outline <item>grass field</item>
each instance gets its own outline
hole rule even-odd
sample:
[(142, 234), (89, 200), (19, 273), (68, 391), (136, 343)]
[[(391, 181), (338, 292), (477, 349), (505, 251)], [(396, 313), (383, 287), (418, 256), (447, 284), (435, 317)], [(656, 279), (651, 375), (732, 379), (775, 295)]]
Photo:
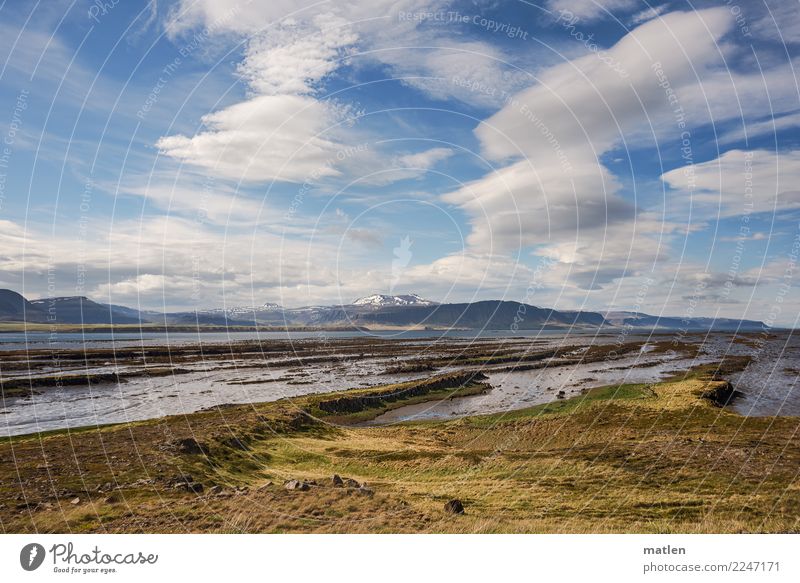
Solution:
[[(730, 396), (729, 385), (719, 377), (738, 363), (704, 367), (658, 384), (600, 387), (573, 398), (504, 414), (378, 427), (354, 426), (397, 405), (487, 390), (478, 379), (459, 377), (418, 386), (421, 381), (361, 390), (354, 401), (352, 392), (313, 396), (257, 405), (237, 406), (137, 423), (4, 439), (0, 445), (0, 520), (4, 532), (691, 532), (797, 532), (800, 528), (800, 421), (796, 418), (745, 418), (718, 406)], [(362, 488), (334, 487), (333, 474), (368, 484)], [(457, 516), (443, 511), (446, 501), (461, 499), (466, 513)], [(308, 490), (286, 490), (283, 482), (294, 479), (308, 482)]]

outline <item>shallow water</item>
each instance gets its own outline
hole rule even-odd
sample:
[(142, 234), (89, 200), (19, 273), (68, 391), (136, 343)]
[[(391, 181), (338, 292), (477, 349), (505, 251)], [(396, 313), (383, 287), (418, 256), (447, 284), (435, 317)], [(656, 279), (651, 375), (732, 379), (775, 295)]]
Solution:
[[(483, 338), (561, 338), (568, 334), (562, 330), (544, 330), (513, 331), (507, 330), (441, 330), (305, 331), (193, 332), (131, 332), (51, 333), (42, 331), (24, 332), (0, 332), (0, 350), (52, 349), (71, 348), (84, 345), (91, 348), (99, 348), (149, 346), (176, 346), (190, 344), (214, 344), (266, 340), (331, 340), (357, 338), (367, 338), (404, 340), (450, 338), (466, 339)], [(569, 336), (596, 336), (597, 331), (571, 331)]]
[[(126, 382), (48, 389), (29, 397), (6, 398), (0, 405), (0, 435), (14, 435), (40, 431), (148, 419), (167, 415), (186, 414), (217, 405), (273, 401), (281, 398), (384, 384), (428, 376), (431, 372), (382, 375), (386, 368), (409, 358), (436, 355), (443, 346), (420, 338), (402, 338), (394, 341), (411, 352), (299, 366), (275, 360), (200, 361), (177, 365), (192, 372), (160, 377), (133, 377)], [(755, 357), (749, 369), (730, 378), (743, 397), (731, 406), (743, 415), (800, 415), (800, 395), (796, 389), (800, 362), (800, 339), (784, 334), (755, 347), (732, 341), (729, 334), (715, 334), (706, 338), (695, 335), (683, 340), (690, 342), (705, 342), (700, 358), (688, 360), (676, 354), (651, 354), (647, 346), (638, 354), (612, 361), (508, 372), (489, 371), (489, 382), (494, 388), (486, 394), (400, 408), (376, 419), (379, 424), (415, 419), (436, 419), (507, 411), (553, 401), (561, 390), (567, 398), (579, 394), (583, 389), (614, 384), (658, 381), (675, 370), (685, 370), (699, 363), (716, 361), (726, 354), (749, 354)], [(537, 350), (562, 345), (584, 345), (614, 342), (616, 337), (539, 332), (529, 338)], [(467, 347), (482, 339), (474, 335), (449, 339), (446, 347)], [(125, 371), (132, 366), (122, 361), (87, 370), (97, 372)], [(29, 374), (29, 370), (4, 372), (4, 378)], [(203, 346), (212, 344), (213, 335), (202, 335)], [(53, 372), (46, 366), (40, 366), (37, 375)], [(164, 335), (160, 335), (152, 345), (164, 345)], [(647, 336), (630, 337), (626, 341), (647, 340)], [(234, 339), (233, 335), (223, 335), (222, 344)], [(331, 337), (329, 346), (336, 350), (337, 339)], [(510, 339), (502, 340), (504, 346), (521, 341)], [(252, 339), (254, 333), (241, 333), (249, 336), (235, 340)], [(341, 339), (358, 337), (350, 332)], [(95, 344), (78, 344), (95, 349)], [(319, 339), (318, 333), (311, 333), (311, 338)], [(110, 343), (105, 337), (98, 343)], [(297, 338), (299, 347), (305, 339)]]

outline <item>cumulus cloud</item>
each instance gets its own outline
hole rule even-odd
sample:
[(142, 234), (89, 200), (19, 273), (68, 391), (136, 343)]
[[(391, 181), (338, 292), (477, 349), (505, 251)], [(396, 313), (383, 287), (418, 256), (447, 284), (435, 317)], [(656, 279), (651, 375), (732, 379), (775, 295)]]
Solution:
[(306, 96), (296, 95), (260, 95), (202, 118), (206, 129), (193, 136), (176, 135), (161, 138), (156, 145), (166, 155), (234, 180), (264, 181), (268, 180), (289, 181), (303, 181), (311, 175), (328, 176), (337, 174), (334, 164), (337, 152), (345, 146), (325, 133), (347, 117), (347, 109)]
[[(250, 95), (245, 101), (202, 117), (204, 129), (194, 136), (176, 135), (162, 137), (156, 144), (163, 154), (231, 179), (254, 181), (303, 181), (311, 175), (322, 177), (337, 174), (334, 165), (336, 154), (342, 147), (337, 137), (343, 135), (341, 124), (351, 113), (349, 108), (332, 100), (318, 99), (315, 95), (322, 81), (339, 67), (346, 51), (358, 38), (345, 19), (326, 12), (302, 22), (285, 19), (250, 39), (238, 71), (250, 88)], [(206, 7), (206, 18), (215, 18), (225, 23), (221, 30), (241, 31), (240, 17), (222, 21), (223, 16), (216, 16), (211, 7)], [(200, 17), (199, 6), (173, 22), (173, 29)], [(245, 9), (236, 4), (230, 10)]]

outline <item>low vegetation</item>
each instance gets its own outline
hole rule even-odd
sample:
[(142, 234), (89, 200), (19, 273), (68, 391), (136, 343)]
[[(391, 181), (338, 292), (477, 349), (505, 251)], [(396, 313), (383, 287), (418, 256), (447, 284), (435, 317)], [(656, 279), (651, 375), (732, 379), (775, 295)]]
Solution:
[[(0, 523), (4, 532), (791, 532), (800, 531), (800, 450), (798, 418), (744, 418), (720, 406), (731, 394), (724, 375), (743, 366), (743, 361), (728, 360), (718, 365), (701, 367), (657, 384), (600, 387), (573, 398), (503, 414), (365, 428), (361, 423), (396, 406), (488, 390), (479, 376), (440, 375), (418, 381), (254, 405), (222, 407), (194, 414), (129, 424), (6, 438), (0, 445)], [(455, 500), (463, 504), (464, 514), (450, 512)]]

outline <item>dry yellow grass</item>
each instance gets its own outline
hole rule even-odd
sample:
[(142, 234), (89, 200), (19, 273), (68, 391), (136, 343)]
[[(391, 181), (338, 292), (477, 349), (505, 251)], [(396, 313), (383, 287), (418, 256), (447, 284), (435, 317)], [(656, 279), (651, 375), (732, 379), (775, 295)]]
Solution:
[[(653, 385), (629, 385), (596, 389), (580, 397), (507, 414), (387, 427), (351, 427), (310, 420), (301, 411), (319, 412), (320, 397), (241, 407), (96, 430), (6, 440), (0, 447), (0, 517), (5, 532), (596, 532), (786, 532), (800, 529), (800, 446), (797, 437), (800, 420), (793, 418), (745, 418), (713, 405), (707, 396), (726, 387), (708, 367), (684, 378)], [(332, 487), (333, 473), (367, 483), (374, 493)], [(189, 475), (204, 487), (200, 494), (177, 489), (168, 484), (177, 475)], [(207, 448), (207, 453), (181, 453), (173, 447), (177, 440), (191, 436)], [(282, 485), (287, 478), (317, 481), (308, 491), (288, 491)], [(462, 500), (467, 512), (461, 516), (446, 515), (442, 506), (453, 497)], [(107, 481), (119, 487), (111, 493), (102, 488)]]

